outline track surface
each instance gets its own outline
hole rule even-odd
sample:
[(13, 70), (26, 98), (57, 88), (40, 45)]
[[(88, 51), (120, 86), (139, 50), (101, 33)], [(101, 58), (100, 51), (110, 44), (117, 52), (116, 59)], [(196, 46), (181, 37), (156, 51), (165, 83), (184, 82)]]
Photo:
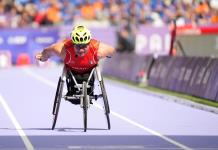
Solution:
[(53, 101), (57, 84), (58, 78), (62, 71), (62, 67), (45, 68), (29, 67), (20, 68), (12, 67), (12, 68), (0, 70), (0, 149), (46, 149), (118, 149), (126, 150), (130, 149), (162, 150), (176, 150), (185, 149), (208, 150), (218, 150), (218, 115), (213, 113), (200, 110), (176, 103), (164, 100), (159, 97), (146, 93), (135, 90), (127, 86), (105, 79), (105, 83), (108, 95), (111, 112), (110, 116), (112, 129), (108, 131), (104, 113), (102, 109), (102, 100), (99, 100), (92, 105), (88, 111), (88, 127), (87, 132), (83, 132), (82, 109), (77, 105), (73, 105), (66, 101), (62, 100), (55, 130), (51, 130), (52, 120), (52, 109)]

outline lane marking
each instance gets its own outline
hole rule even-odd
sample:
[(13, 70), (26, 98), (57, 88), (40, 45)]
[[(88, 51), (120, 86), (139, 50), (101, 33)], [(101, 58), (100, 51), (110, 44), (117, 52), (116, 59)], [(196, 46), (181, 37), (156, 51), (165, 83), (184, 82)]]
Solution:
[(18, 122), (11, 110), (8, 105), (0, 93), (0, 102), (8, 115), (14, 125), (16, 129), (16, 130), (21, 138), (27, 150), (34, 150), (34, 148), (32, 144), (26, 135), (21, 126)]
[(104, 146), (81, 146), (77, 145), (79, 146), (68, 146), (68, 149), (74, 149), (76, 150), (81, 149), (96, 150), (147, 150), (145, 149), (150, 150), (181, 150), (181, 148), (169, 148), (153, 147), (149, 147), (141, 146), (135, 145), (137, 146), (132, 145), (134, 146), (130, 145), (131, 146), (126, 145), (122, 145), (106, 146), (108, 145)]
[[(144, 126), (130, 119), (128, 119), (128, 118), (113, 111), (111, 111), (111, 114), (137, 127), (152, 134), (153, 135), (154, 135), (162, 139), (163, 139), (168, 142), (181, 148), (185, 150), (191, 150), (193, 149), (176, 141), (163, 135), (158, 132)], [(25, 73), (34, 78), (53, 88), (55, 88), (58, 86), (55, 83), (35, 73), (34, 73), (27, 68), (22, 68)], [(95, 107), (96, 107), (103, 110), (102, 106), (99, 105), (95, 103), (93, 103)]]
[[(174, 140), (163, 135), (158, 132), (144, 126), (138, 123), (137, 122), (130, 119), (128, 119), (128, 118), (113, 111), (111, 111), (111, 114), (121, 119), (122, 120), (123, 120), (139, 128), (152, 134), (153, 135), (154, 135), (163, 139), (168, 142), (181, 148), (185, 150), (192, 150), (192, 149)], [(102, 106), (98, 104), (94, 103), (94, 105), (98, 108), (103, 110)]]

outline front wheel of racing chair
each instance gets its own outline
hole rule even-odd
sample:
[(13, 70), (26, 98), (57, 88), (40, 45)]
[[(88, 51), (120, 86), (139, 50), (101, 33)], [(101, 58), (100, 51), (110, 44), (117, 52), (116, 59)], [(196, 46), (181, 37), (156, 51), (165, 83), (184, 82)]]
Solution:
[(88, 99), (87, 90), (87, 83), (84, 81), (82, 85), (82, 98), (81, 96), (82, 103), (81, 101), (82, 106), (81, 106), (83, 109), (83, 114), (84, 128), (84, 132), (86, 132), (87, 128), (87, 111), (89, 106), (88, 102), (89, 103)]

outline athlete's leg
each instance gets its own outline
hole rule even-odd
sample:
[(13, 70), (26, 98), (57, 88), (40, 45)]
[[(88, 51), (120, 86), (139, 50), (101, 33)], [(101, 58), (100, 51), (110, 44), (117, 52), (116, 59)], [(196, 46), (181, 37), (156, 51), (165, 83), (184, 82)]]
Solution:
[(67, 96), (71, 96), (75, 94), (76, 94), (76, 90), (74, 86), (75, 86), (75, 84), (72, 77), (69, 70), (68, 72), (67, 70), (67, 75), (66, 79), (67, 87), (68, 93), (67, 91)]

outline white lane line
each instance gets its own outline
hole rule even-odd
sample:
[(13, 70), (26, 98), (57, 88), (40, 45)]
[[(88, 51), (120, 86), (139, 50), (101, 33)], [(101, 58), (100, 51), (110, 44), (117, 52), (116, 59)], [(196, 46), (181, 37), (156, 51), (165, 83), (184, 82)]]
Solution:
[[(192, 150), (191, 148), (184, 145), (174, 140), (163, 135), (158, 132), (155, 131), (140, 124), (130, 119), (128, 119), (128, 118), (113, 111), (111, 111), (111, 114), (131, 124), (139, 128), (141, 128), (141, 129), (150, 133), (153, 135), (157, 136), (172, 144), (177, 146), (185, 150)], [(43, 77), (32, 72), (28, 69), (27, 68), (23, 68), (23, 71), (26, 73), (30, 76), (44, 83), (53, 88), (56, 88), (57, 86), (56, 84), (51, 81), (50, 81)], [(95, 103), (94, 102), (94, 106), (95, 106), (100, 109), (104, 109), (101, 106)]]
[(0, 93), (0, 102), (8, 115), (15, 127), (19, 135), (23, 141), (25, 146), (27, 150), (34, 150), (34, 148), (32, 144), (26, 135), (21, 126), (16, 119), (8, 105)]
[[(158, 132), (144, 126), (140, 124), (135, 121), (132, 120), (128, 118), (113, 111), (111, 111), (111, 114), (131, 124), (139, 128), (141, 128), (141, 129), (150, 133), (153, 135), (157, 136), (167, 141), (172, 144), (177, 146), (185, 150), (192, 150), (192, 149), (178, 142), (163, 135)], [(94, 103), (94, 105), (98, 108), (103, 110), (102, 106), (98, 104)]]
[[(123, 145), (117, 145), (113, 146), (68, 146), (68, 149), (74, 149), (76, 150), (81, 149), (96, 150), (146, 150), (144, 149), (151, 150), (181, 150), (181, 148), (171, 148), (167, 147), (169, 148), (155, 147), (148, 147), (135, 145), (136, 146), (132, 145), (134, 146), (130, 145), (131, 146)], [(214, 148), (213, 150), (215, 150)]]

